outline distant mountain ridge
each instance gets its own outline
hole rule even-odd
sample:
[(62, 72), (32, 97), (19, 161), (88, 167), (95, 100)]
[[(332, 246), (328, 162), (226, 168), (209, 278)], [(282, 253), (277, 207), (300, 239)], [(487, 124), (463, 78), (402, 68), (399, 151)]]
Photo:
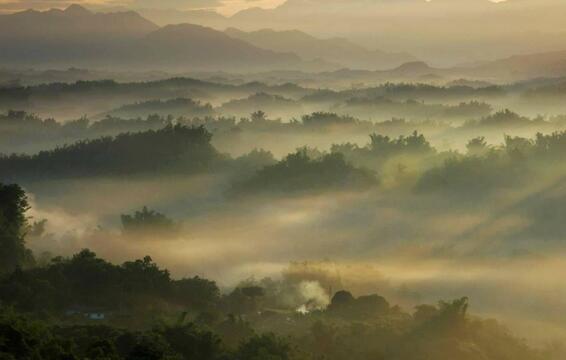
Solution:
[(172, 70), (233, 70), (244, 71), (263, 69), (298, 67), (305, 65), (297, 55), (262, 49), (241, 40), (235, 39), (211, 28), (191, 24), (171, 25), (161, 28), (134, 12), (94, 13), (79, 5), (73, 5), (64, 10), (51, 10), (42, 12), (30, 10), (8, 15), (0, 15), (0, 64), (10, 66), (79, 66), (84, 67), (109, 66), (134, 70), (149, 69), (166, 66)]
[(158, 26), (133, 11), (129, 11), (110, 13), (94, 13), (79, 5), (72, 5), (64, 10), (54, 9), (42, 12), (33, 10), (29, 10), (12, 14), (0, 15), (0, 39), (18, 39), (24, 37), (25, 40), (32, 40), (39, 37), (51, 40), (65, 40), (82, 38), (85, 42), (101, 36), (110, 35), (127, 38), (134, 37), (140, 37), (152, 31), (158, 30)]
[(333, 63), (338, 63), (344, 67), (370, 69), (388, 69), (417, 59), (409, 54), (399, 53), (389, 53), (377, 50), (369, 50), (346, 39), (340, 38), (320, 39), (298, 30), (276, 31), (269, 28), (251, 32), (246, 32), (233, 28), (229, 28), (224, 32), (234, 38), (246, 41), (258, 47), (279, 52), (292, 52), (306, 60), (323, 59)]
[(188, 23), (199, 25), (208, 26), (217, 29), (225, 29), (228, 18), (212, 10), (186, 10), (164, 9), (144, 9), (135, 10), (144, 17), (161, 26)]
[(371, 49), (378, 48), (398, 52), (407, 52), (420, 59), (444, 66), (508, 57), (514, 54), (541, 53), (563, 48), (566, 31), (563, 15), (566, 10), (566, 2), (562, 0), (509, 0), (497, 2), (489, 0), (323, 0), (289, 0), (274, 9), (250, 8), (241, 11), (226, 19), (224, 27), (233, 27), (246, 31), (254, 31), (264, 28), (279, 30), (298, 29), (317, 36), (327, 37), (342, 36)]
[[(284, 66), (294, 63), (299, 64), (302, 60), (294, 54), (288, 53), (279, 53), (272, 51), (258, 48), (244, 41), (232, 38), (221, 32), (200, 25), (184, 24), (166, 26), (148, 34), (141, 42), (141, 53), (154, 64), (166, 66), (177, 66), (177, 59), (185, 59), (195, 66), (201, 68), (212, 67), (221, 69), (225, 67), (245, 67), (249, 65), (269, 64), (271, 66)], [(173, 51), (170, 57), (162, 55)]]
[[(230, 28), (224, 32), (200, 25), (183, 24), (160, 27), (135, 12), (94, 13), (76, 4), (64, 10), (51, 10), (42, 12), (31, 10), (0, 16), (0, 66), (50, 68), (74, 67), (111, 69), (117, 71), (164, 70), (174, 72), (221, 71), (230, 72), (311, 71), (358, 82), (398, 79), (416, 81), (447, 81), (460, 78), (484, 80), (493, 83), (543, 77), (555, 77), (566, 76), (566, 51), (546, 51), (507, 57), (470, 66), (450, 67), (431, 67), (406, 54), (392, 54), (370, 50), (343, 38), (320, 39), (298, 30), (280, 31), (270, 29), (248, 32)], [(525, 0), (522, 4), (527, 7), (531, 0)], [(435, 1), (440, 6), (448, 0)], [(463, 0), (467, 5), (475, 1)], [(553, 0), (546, 3), (555, 6)], [(306, 0), (294, 0), (298, 3)]]
[(493, 61), (472, 68), (471, 73), (479, 77), (498, 76), (507, 78), (526, 79), (540, 77), (555, 77), (566, 76), (566, 50), (554, 51), (521, 55), (517, 55)]

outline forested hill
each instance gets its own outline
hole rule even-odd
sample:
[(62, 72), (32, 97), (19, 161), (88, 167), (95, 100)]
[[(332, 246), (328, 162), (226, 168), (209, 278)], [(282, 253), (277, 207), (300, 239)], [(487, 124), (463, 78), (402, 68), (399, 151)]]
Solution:
[(327, 304), (300, 295), (305, 281), (322, 281), (319, 273), (310, 273), (307, 266), (299, 266), (278, 280), (268, 278), (260, 280), (249, 279), (222, 293), (215, 282), (199, 277), (173, 279), (168, 271), (159, 267), (150, 257), (115, 265), (86, 249), (70, 257), (35, 258), (26, 247), (25, 239), (30, 227), (25, 215), (28, 205), (26, 193), (17, 185), (0, 185), (0, 243), (3, 255), (13, 261), (0, 263), (0, 359), (30, 360), (77, 359), (147, 360), (184, 359), (215, 360), (289, 360), (310, 359), (349, 360), (381, 359), (404, 360), (434, 359), (541, 360), (555, 359), (552, 348), (541, 350), (532, 349), (495, 321), (479, 319), (468, 314), (469, 303), (467, 298), (430, 305), (419, 305), (411, 313), (391, 304), (378, 294), (356, 296), (345, 289), (328, 295)]
[(0, 171), (5, 180), (9, 178), (58, 177), (100, 176), (111, 175), (141, 174), (159, 171), (163, 172), (172, 171), (179, 173), (192, 173), (204, 171), (210, 168), (215, 162), (220, 160), (221, 156), (210, 143), (211, 134), (202, 127), (187, 127), (179, 125), (169, 125), (161, 129), (134, 133), (123, 133), (113, 137), (104, 137), (92, 140), (79, 141), (72, 144), (58, 147), (50, 151), (42, 151), (34, 155), (13, 155), (0, 158)]

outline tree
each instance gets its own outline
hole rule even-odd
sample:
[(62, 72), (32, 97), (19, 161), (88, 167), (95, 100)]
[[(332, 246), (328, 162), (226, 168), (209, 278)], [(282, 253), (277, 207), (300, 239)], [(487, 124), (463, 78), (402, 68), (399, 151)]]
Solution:
[(151, 130), (140, 132), (125, 132), (113, 137), (106, 136), (94, 139), (77, 141), (73, 144), (60, 146), (52, 150), (42, 151), (34, 155), (0, 155), (0, 172), (4, 178), (30, 178), (39, 177), (43, 179), (51, 177), (119, 176), (126, 174), (133, 174), (154, 173), (158, 171), (178, 173), (195, 173), (207, 171), (222, 158), (210, 142), (213, 135), (203, 127), (189, 127), (179, 125), (168, 125), (158, 130)]
[(139, 341), (133, 348), (126, 358), (126, 360), (163, 360), (167, 351), (167, 346), (162, 339), (155, 336), (143, 336)]
[(254, 122), (262, 122), (266, 121), (267, 117), (266, 113), (264, 111), (258, 110), (260, 111), (253, 112), (251, 115), (251, 121)]
[(253, 299), (264, 296), (265, 292), (263, 288), (258, 286), (251, 286), (249, 287), (242, 288), (242, 290), (243, 294)]
[(92, 342), (88, 349), (88, 358), (94, 360), (120, 360), (119, 356), (113, 343), (107, 339), (103, 339)]
[(339, 291), (334, 295), (328, 308), (328, 312), (333, 315), (336, 315), (344, 318), (361, 320), (374, 318), (375, 317), (385, 315), (390, 311), (390, 306), (386, 299), (376, 294), (369, 295), (356, 298), (348, 291)]
[(351, 307), (355, 300), (352, 294), (348, 291), (343, 290), (339, 291), (332, 297), (330, 305), (328, 307), (328, 311), (336, 313), (340, 313), (346, 311)]
[(473, 139), (472, 139), (467, 143), (466, 147), (469, 155), (480, 155), (478, 156), (484, 155), (489, 148), (487, 143), (485, 139), (485, 137), (477, 137)]
[(376, 294), (371, 295), (363, 296), (358, 297), (355, 302), (355, 315), (360, 318), (364, 319), (386, 314), (390, 310), (390, 306), (385, 298)]
[(239, 360), (286, 360), (290, 358), (291, 352), (291, 346), (281, 339), (272, 334), (266, 334), (264, 335), (254, 336), (247, 341), (241, 344), (237, 351), (236, 358)]
[(215, 334), (209, 331), (204, 331), (197, 329), (192, 323), (187, 325), (167, 328), (162, 331), (163, 338), (174, 352), (181, 355), (183, 359), (213, 360), (218, 358), (222, 351), (222, 340)]
[(172, 235), (176, 233), (178, 229), (178, 225), (172, 220), (165, 215), (156, 211), (151, 210), (144, 206), (141, 211), (136, 211), (133, 215), (121, 214), (121, 220), (124, 233), (140, 236), (147, 235)]
[(355, 167), (346, 161), (343, 155), (339, 153), (326, 154), (317, 159), (311, 159), (305, 147), (287, 156), (276, 164), (264, 167), (250, 178), (241, 183), (235, 185), (234, 189), (236, 193), (283, 192), (320, 191), (332, 189), (366, 189), (378, 184), (378, 180), (374, 173), (366, 169)]
[(25, 213), (29, 208), (27, 197), (24, 190), (19, 185), (4, 185), (0, 184), (0, 274), (8, 273), (19, 267), (25, 266), (33, 262), (31, 251), (26, 248), (24, 239), (28, 224)]
[(422, 154), (433, 153), (435, 150), (424, 136), (415, 131), (410, 136), (401, 136), (396, 139), (391, 139), (390, 137), (374, 133), (370, 135), (370, 141), (369, 148), (372, 153), (385, 157), (402, 153)]
[(175, 282), (175, 290), (178, 301), (185, 306), (201, 310), (206, 310), (217, 304), (220, 298), (220, 291), (215, 282), (197, 276), (192, 278), (185, 278)]
[(415, 307), (415, 311), (413, 314), (413, 318), (417, 324), (421, 324), (425, 322), (426, 321), (428, 321), (437, 315), (439, 311), (437, 307), (432, 305), (424, 304), (423, 305), (419, 305)]
[(413, 317), (420, 326), (419, 331), (430, 335), (442, 335), (447, 334), (465, 336), (469, 325), (467, 313), (469, 305), (467, 296), (450, 302), (440, 301), (437, 307), (422, 305), (418, 307)]

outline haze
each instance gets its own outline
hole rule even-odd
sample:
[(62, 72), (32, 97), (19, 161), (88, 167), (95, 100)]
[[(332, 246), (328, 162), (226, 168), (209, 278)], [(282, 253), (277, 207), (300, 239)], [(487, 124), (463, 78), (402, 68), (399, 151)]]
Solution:
[(565, 286), (566, 142), (566, 3), (561, 0), (302, 0), (34, 1), (0, 0), (0, 359), (42, 359), (353, 360), (556, 360), (566, 358)]

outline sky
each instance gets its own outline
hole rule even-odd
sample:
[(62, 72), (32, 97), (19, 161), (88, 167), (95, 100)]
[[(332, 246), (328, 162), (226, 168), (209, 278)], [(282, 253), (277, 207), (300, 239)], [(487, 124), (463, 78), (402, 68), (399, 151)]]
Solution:
[(73, 3), (94, 7), (107, 6), (122, 6), (134, 9), (145, 8), (161, 8), (182, 10), (197, 9), (214, 9), (223, 14), (232, 14), (240, 10), (251, 7), (262, 7), (267, 8), (274, 7), (285, 1), (283, 0), (0, 0), (0, 11), (5, 12), (10, 12), (31, 9), (44, 10), (52, 8), (63, 8)]
[(284, 2), (284, 0), (225, 0), (222, 8), (218, 9), (219, 12), (226, 14), (232, 14), (238, 11), (246, 8), (259, 6), (260, 7), (268, 8), (272, 8), (277, 6)]
[[(26, 10), (31, 8), (39, 10), (46, 10), (52, 8), (64, 8), (74, 3), (95, 9), (122, 7), (132, 9), (173, 9), (180, 10), (203, 9), (212, 9), (225, 15), (231, 15), (241, 10), (252, 7), (273, 8), (285, 2), (287, 0), (0, 0), (0, 12), (12, 12)], [(494, 2), (506, 1), (504, 0), (490, 0)]]

